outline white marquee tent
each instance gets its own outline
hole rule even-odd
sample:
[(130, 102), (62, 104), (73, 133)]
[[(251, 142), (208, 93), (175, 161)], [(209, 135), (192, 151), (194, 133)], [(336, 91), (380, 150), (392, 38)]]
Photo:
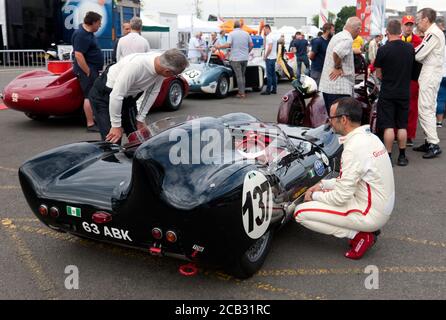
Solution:
[(214, 32), (219, 32), (220, 30), (219, 26), (221, 23), (217, 21), (204, 21), (199, 19), (194, 16), (188, 15), (178, 15), (178, 31), (181, 32), (190, 32), (188, 33), (201, 32), (207, 33)]

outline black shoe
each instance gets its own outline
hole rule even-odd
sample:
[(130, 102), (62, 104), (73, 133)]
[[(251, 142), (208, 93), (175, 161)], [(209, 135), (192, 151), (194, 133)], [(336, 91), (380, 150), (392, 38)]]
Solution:
[(429, 144), (428, 150), (423, 156), (424, 159), (431, 159), (436, 157), (442, 153), (442, 151), (439, 146), (440, 145), (433, 144)]
[(87, 132), (99, 132), (99, 130), (96, 124), (95, 124), (91, 126), (88, 126), (87, 128)]
[(414, 147), (413, 150), (419, 152), (428, 152), (429, 148), (429, 145), (426, 140), (424, 144), (417, 147)]
[(278, 91), (275, 90), (271, 91), (271, 94), (277, 94), (277, 92)]
[(262, 95), (270, 95), (271, 93), (267, 91), (265, 91), (260, 94)]
[(397, 161), (397, 165), (400, 166), (407, 166), (408, 164), (408, 159), (404, 156), (399, 156)]
[(411, 147), (415, 146), (414, 145), (414, 144), (412, 139), (407, 139), (407, 141), (406, 146)]

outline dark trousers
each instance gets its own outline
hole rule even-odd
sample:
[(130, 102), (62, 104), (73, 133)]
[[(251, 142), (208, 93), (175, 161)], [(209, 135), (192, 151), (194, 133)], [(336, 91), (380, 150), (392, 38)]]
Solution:
[(276, 59), (267, 59), (266, 61), (267, 81), (267, 86), (266, 91), (269, 92), (274, 91), (272, 92), (277, 92), (277, 83), (276, 64)]
[[(101, 139), (104, 141), (111, 128), (111, 123), (109, 109), (109, 96), (112, 90), (106, 86), (108, 69), (98, 78), (97, 78), (90, 92), (89, 96), (96, 122), (100, 131)], [(127, 136), (131, 133), (137, 130), (136, 121), (137, 110), (136, 103), (137, 100), (140, 95), (136, 97), (125, 97), (122, 104), (122, 127)]]
[(330, 108), (331, 106), (337, 99), (345, 97), (351, 97), (351, 95), (339, 94), (331, 94), (323, 93), (324, 102), (327, 110), (327, 114), (330, 115)]
[(305, 72), (306, 75), (309, 75), (310, 71), (310, 67), (309, 60), (307, 55), (302, 55), (304, 56), (296, 56), (297, 72), (297, 77), (299, 80), (301, 73), (302, 67), (302, 63), (304, 64), (306, 69)]

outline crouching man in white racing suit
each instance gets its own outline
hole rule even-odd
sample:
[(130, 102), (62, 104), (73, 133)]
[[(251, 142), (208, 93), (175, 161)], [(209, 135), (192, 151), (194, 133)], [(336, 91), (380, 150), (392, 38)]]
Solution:
[(373, 246), (379, 233), (379, 229), (383, 227), (389, 219), (394, 206), (395, 196), (394, 180), (391, 162), (385, 147), (378, 137), (371, 133), (369, 125), (361, 126), (362, 110), (361, 104), (352, 97), (338, 99), (330, 108), (330, 123), (334, 131), (342, 136), (344, 148), (341, 159), (341, 171), (338, 179), (324, 180), (307, 190), (304, 203), (297, 206), (294, 216), (297, 222), (309, 229), (322, 233), (342, 238), (349, 238), (350, 250), (346, 252), (345, 257), (353, 259), (360, 259), (369, 248)]
[(426, 139), (424, 144), (414, 148), (414, 151), (424, 152), (423, 158), (428, 159), (434, 158), (442, 152), (439, 146), (440, 141), (437, 133), (436, 122), (436, 105), (438, 92), (442, 79), (442, 75), (441, 71), (443, 67), (444, 59), (445, 38), (444, 34), (435, 23), (436, 19), (436, 11), (427, 7), (418, 12), (416, 20), (418, 30), (424, 32), (425, 36), (422, 43), (415, 49), (416, 54), (415, 59), (423, 65), (421, 71), (419, 78), (419, 98), (418, 103), (420, 124), (425, 133)]

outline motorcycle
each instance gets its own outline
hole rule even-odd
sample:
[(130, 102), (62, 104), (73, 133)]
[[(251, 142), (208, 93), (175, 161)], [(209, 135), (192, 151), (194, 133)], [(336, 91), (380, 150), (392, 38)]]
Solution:
[[(327, 122), (328, 117), (322, 93), (318, 91), (317, 83), (308, 76), (303, 75), (292, 82), (293, 89), (286, 93), (282, 98), (279, 108), (276, 122), (296, 126), (301, 126), (315, 128)], [(370, 124), (372, 131), (376, 133), (376, 106), (379, 94), (379, 85), (378, 81), (374, 75), (369, 73), (365, 59), (361, 56), (361, 63), (356, 69), (354, 92), (354, 98), (361, 102), (363, 109), (363, 115), (362, 124)]]

